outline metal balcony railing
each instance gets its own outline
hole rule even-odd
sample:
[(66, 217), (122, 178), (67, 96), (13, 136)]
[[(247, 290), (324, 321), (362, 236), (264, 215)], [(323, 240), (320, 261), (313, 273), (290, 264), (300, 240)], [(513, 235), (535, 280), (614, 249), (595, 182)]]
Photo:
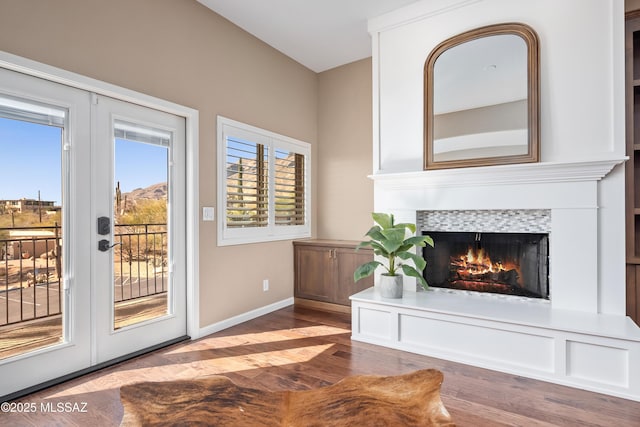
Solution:
[[(43, 227), (24, 227), (0, 228), (0, 326), (13, 324), (61, 314), (63, 287), (62, 283), (63, 271), (61, 244), (63, 236), (60, 226), (45, 226)], [(114, 242), (119, 244), (114, 247), (114, 303), (165, 293), (168, 285), (167, 262), (167, 224), (127, 224), (115, 226)]]

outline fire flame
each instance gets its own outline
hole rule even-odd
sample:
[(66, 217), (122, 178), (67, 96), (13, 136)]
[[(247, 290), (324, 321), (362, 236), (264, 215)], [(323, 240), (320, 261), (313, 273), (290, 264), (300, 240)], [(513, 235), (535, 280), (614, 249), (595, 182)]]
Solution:
[(508, 258), (496, 261), (492, 261), (488, 253), (485, 249), (474, 246), (470, 246), (465, 253), (450, 257), (450, 282), (455, 288), (460, 289), (474, 290), (482, 292), (496, 292), (495, 289), (504, 288), (507, 290), (499, 293), (511, 293), (511, 289), (522, 286), (521, 281), (522, 275), (520, 271), (520, 267), (517, 262)]
[(460, 262), (459, 267), (471, 274), (477, 274), (494, 273), (502, 271), (508, 271), (509, 267), (513, 268), (513, 266), (506, 266), (501, 262), (492, 262), (489, 256), (484, 249), (475, 249), (471, 247), (468, 250), (467, 254), (460, 257)]

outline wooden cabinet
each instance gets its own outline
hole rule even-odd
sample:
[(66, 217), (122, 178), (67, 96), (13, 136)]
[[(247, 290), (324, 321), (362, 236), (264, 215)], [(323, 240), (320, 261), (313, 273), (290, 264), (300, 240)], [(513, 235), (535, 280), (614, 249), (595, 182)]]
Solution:
[(626, 164), (626, 279), (627, 284), (626, 301), (627, 313), (636, 323), (640, 324), (640, 12), (636, 11), (627, 15), (626, 27), (626, 151), (629, 158)]
[(350, 306), (349, 296), (365, 289), (373, 286), (373, 276), (363, 279), (354, 284), (353, 273), (359, 265), (373, 260), (373, 253), (371, 249), (362, 249), (355, 251), (358, 242), (335, 240), (302, 240), (293, 242), (294, 246), (294, 294), (296, 298), (317, 301), (345, 306)]

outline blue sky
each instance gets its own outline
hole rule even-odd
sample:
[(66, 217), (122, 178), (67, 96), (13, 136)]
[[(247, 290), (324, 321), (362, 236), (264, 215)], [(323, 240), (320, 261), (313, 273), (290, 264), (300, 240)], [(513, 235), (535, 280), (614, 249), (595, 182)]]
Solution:
[[(61, 140), (62, 130), (57, 127), (41, 125), (22, 121), (0, 118), (0, 199), (18, 199), (23, 197), (37, 199), (39, 189), (42, 200), (53, 201), (59, 205), (61, 201)], [(166, 173), (167, 148), (122, 140), (117, 140), (116, 149), (116, 162), (115, 179), (120, 181), (122, 193), (168, 180)]]
[(115, 171), (115, 182), (120, 181), (120, 184), (122, 193), (129, 192), (137, 188), (144, 188), (162, 182), (167, 182), (167, 161), (168, 149), (165, 147), (142, 143), (133, 142), (126, 140), (116, 139), (115, 158), (116, 162)]
[(40, 125), (16, 120), (0, 118), (0, 199), (38, 198), (38, 190), (41, 190), (41, 199), (60, 203), (61, 197), (61, 140), (62, 130), (56, 127)]

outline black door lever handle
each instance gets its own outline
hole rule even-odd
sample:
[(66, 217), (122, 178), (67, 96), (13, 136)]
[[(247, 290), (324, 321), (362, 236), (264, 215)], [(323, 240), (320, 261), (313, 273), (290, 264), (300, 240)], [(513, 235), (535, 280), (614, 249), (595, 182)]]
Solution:
[(123, 244), (120, 242), (115, 243), (111, 246), (109, 241), (105, 239), (103, 239), (98, 242), (98, 250), (105, 252), (114, 247)]

